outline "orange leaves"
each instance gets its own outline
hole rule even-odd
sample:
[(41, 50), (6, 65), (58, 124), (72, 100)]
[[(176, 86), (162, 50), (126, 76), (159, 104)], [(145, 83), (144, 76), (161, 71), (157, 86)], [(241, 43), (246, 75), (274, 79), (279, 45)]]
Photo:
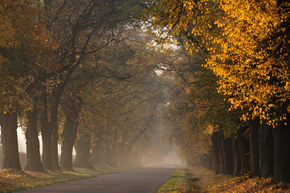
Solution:
[(236, 177), (211, 185), (207, 185), (209, 186), (205, 189), (209, 192), (218, 193), (230, 193), (251, 192), (264, 193), (279, 192), (289, 192), (289, 186), (287, 185), (272, 185), (271, 183), (272, 179), (270, 178), (258, 178), (260, 177), (252, 178), (247, 178), (243, 176), (244, 177)]
[[(57, 183), (61, 183), (73, 180), (86, 178), (89, 177), (95, 176), (101, 172), (99, 170), (98, 172), (94, 171), (92, 172), (88, 170), (79, 169), (78, 168), (76, 172), (59, 172), (49, 171), (45, 173), (41, 172), (22, 171), (10, 169), (1, 169), (0, 172), (0, 192), (16, 192), (22, 190), (27, 190), (32, 189), (38, 187), (42, 187), (53, 184)], [(102, 169), (101, 173), (107, 171), (105, 172), (113, 170), (111, 168), (108, 169)]]
[[(286, 48), (289, 43), (289, 36), (286, 32), (289, 28), (289, 22), (290, 14), (288, 10), (290, 3), (285, 3), (279, 7), (276, 0), (264, 0), (259, 2), (252, 0), (244, 1), (224, 0), (217, 2), (213, 0), (195, 2), (185, 1), (181, 6), (178, 1), (164, 1), (157, 2), (152, 15), (153, 25), (165, 25), (169, 26), (169, 34), (176, 36), (184, 33), (191, 42), (186, 45), (188, 52), (193, 54), (201, 50), (205, 47), (209, 52), (208, 58), (205, 66), (211, 69), (219, 79), (219, 92), (224, 94), (230, 96), (233, 109), (239, 108), (251, 110), (250, 117), (243, 120), (259, 116), (262, 118), (272, 119), (272, 124), (276, 118), (273, 118), (273, 109), (289, 100), (290, 96), (289, 84), (290, 72), (287, 66), (289, 62), (289, 49)], [(270, 109), (267, 104), (275, 104)], [(275, 97), (275, 102), (271, 100)]]
[(7, 47), (12, 46), (16, 43), (14, 38), (15, 30), (12, 21), (11, 17), (12, 17), (14, 13), (12, 12), (11, 11), (12, 8), (15, 8), (14, 2), (13, 4), (12, 1), (1, 1), (0, 4), (0, 30), (1, 28), (0, 35), (0, 47)]
[[(25, 53), (27, 52), (28, 57), (33, 57), (34, 53), (34, 59), (38, 57), (41, 54), (48, 54), (48, 47), (56, 48), (57, 46), (53, 44), (51, 45), (46, 40), (50, 37), (45, 32), (45, 24), (38, 22), (37, 16), (41, 15), (43, 11), (37, 7), (32, 6), (32, 1), (22, 0), (13, 0), (9, 1), (0, 1), (0, 29), (1, 27), (0, 36), (0, 47), (6, 49), (13, 48), (18, 49), (23, 48)], [(7, 58), (7, 56), (1, 56)]]
[(19, 188), (23, 189), (24, 188), (29, 189), (34, 187), (32, 182), (35, 181), (31, 178), (33, 177), (28, 177), (28, 175), (21, 171), (2, 169), (0, 172), (0, 181), (1, 183), (0, 188), (1, 192), (5, 192), (10, 190), (14, 188), (16, 189), (16, 187)]
[[(284, 56), (278, 53), (275, 57), (269, 57), (269, 51), (275, 50), (279, 45), (280, 37), (271, 35), (280, 30), (281, 18), (289, 17), (289, 14), (283, 13), (276, 5), (276, 1), (266, 0), (257, 5), (256, 1), (223, 1), (221, 8), (224, 12), (224, 16), (220, 18), (215, 22), (221, 30), (222, 36), (216, 41), (220, 45), (221, 49), (217, 48), (208, 60), (207, 65), (220, 78), (219, 82), (220, 86), (219, 90), (225, 94), (231, 95), (231, 102), (234, 108), (240, 108), (247, 107), (251, 112), (250, 116), (253, 117), (259, 116), (264, 119), (273, 119), (267, 122), (275, 126), (276, 118), (271, 118), (273, 112), (273, 108), (268, 108), (268, 103), (272, 104), (273, 95), (279, 98), (275, 103), (276, 105), (270, 105), (273, 107), (280, 103), (284, 103), (285, 99), (289, 99), (289, 90), (282, 85), (287, 85), (289, 77), (289, 71), (286, 66), (287, 60), (283, 60)], [(249, 119), (244, 116), (243, 120)], [(273, 82), (274, 79), (278, 82)]]
[(39, 17), (43, 12), (39, 7), (35, 6), (35, 0), (14, 0), (6, 1), (0, 1), (0, 47), (1, 51), (0, 58), (0, 70), (2, 75), (0, 78), (0, 102), (1, 104), (0, 111), (8, 111), (18, 109), (29, 109), (31, 104), (31, 99), (25, 92), (25, 88), (34, 80), (34, 76), (36, 75), (38, 70), (45, 70), (50, 71), (57, 67), (52, 60), (48, 58), (53, 56), (52, 50), (57, 49), (58, 45), (50, 42), (50, 36), (45, 31), (45, 24), (39, 22)]
[[(187, 168), (188, 175), (183, 177), (183, 181), (185, 181), (188, 183), (175, 182), (169, 190), (178, 192), (199, 192), (222, 193), (241, 193), (246, 192), (265, 193), (269, 193), (276, 192), (283, 193), (290, 192), (290, 184), (273, 184), (271, 178), (262, 178), (260, 177), (250, 178), (246, 176), (233, 177), (228, 175), (214, 174), (214, 172), (208, 169), (197, 166), (191, 168)], [(192, 179), (199, 179), (193, 182)], [(162, 191), (160, 188), (159, 191), (161, 193)]]
[(45, 25), (41, 24), (34, 19), (35, 16), (40, 13), (40, 9), (34, 7), (30, 7), (29, 2), (22, 0), (17, 0), (19, 1), (13, 0), (15, 1), (1, 1), (0, 5), (1, 25), (4, 24), (1, 27), (0, 46), (2, 47), (15, 46), (28, 37), (32, 38), (43, 32), (44, 26)]

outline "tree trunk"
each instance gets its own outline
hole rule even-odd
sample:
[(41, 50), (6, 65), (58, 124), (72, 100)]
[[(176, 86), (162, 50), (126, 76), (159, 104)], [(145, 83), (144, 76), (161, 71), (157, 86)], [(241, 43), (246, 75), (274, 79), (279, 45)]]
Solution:
[(120, 163), (124, 163), (124, 142), (122, 141), (119, 145), (119, 151), (118, 149), (119, 159)]
[(234, 164), (233, 149), (232, 142), (231, 138), (227, 138), (225, 139), (224, 140), (224, 147), (225, 157), (224, 164), (225, 162), (224, 167), (224, 173), (227, 174), (232, 175), (234, 170)]
[(273, 130), (273, 143), (274, 147), (273, 162), (274, 165), (273, 170), (274, 170), (273, 177), (274, 182), (278, 182), (282, 181), (281, 169), (282, 169), (281, 165), (282, 159), (281, 161), (282, 156), (281, 153), (282, 155), (280, 144), (280, 129), (276, 128), (274, 129)]
[(213, 150), (214, 170), (216, 173), (216, 175), (219, 171), (220, 165), (219, 150), (219, 141), (218, 143), (219, 136), (218, 132), (213, 132), (212, 137), (211, 135), (211, 139)]
[(104, 149), (102, 143), (100, 139), (99, 139), (94, 143), (96, 143), (92, 148), (92, 160), (94, 164), (102, 164), (104, 163), (103, 154)]
[(17, 119), (17, 113), (11, 113), (9, 114), (2, 114), (0, 115), (1, 119), (1, 127), (2, 147), (2, 169), (9, 169), (7, 168), (13, 169), (22, 170), (20, 163), (19, 156), (18, 146), (17, 133), (17, 126), (18, 128)]
[(51, 170), (53, 169), (52, 164), (52, 152), (51, 147), (52, 149), (51, 140), (51, 130), (49, 129), (49, 125), (47, 125), (43, 126), (45, 124), (41, 123), (41, 130), (43, 146), (42, 157), (42, 163), (43, 167), (47, 170)]
[(262, 123), (259, 128), (259, 165), (260, 170), (259, 172), (260, 176), (267, 178), (268, 177), (273, 177), (273, 152), (274, 154), (273, 145), (273, 138), (272, 127), (268, 125), (267, 125), (265, 121), (262, 121)]
[(234, 164), (234, 168), (233, 175), (236, 176), (240, 174), (241, 170), (241, 166), (240, 153), (238, 141), (236, 137), (237, 136), (232, 136), (232, 144), (233, 148)]
[(37, 110), (33, 110), (35, 111), (27, 111), (26, 113), (27, 121), (26, 140), (27, 147), (26, 145), (27, 153), (27, 164), (25, 168), (26, 170), (35, 171), (44, 171), (44, 169), (41, 163), (40, 155), (38, 134), (37, 127), (37, 118), (38, 114)]
[(110, 149), (105, 143), (102, 147), (102, 155), (103, 163), (108, 164), (110, 161), (110, 156), (109, 158), (110, 154)]
[(53, 95), (51, 101), (50, 113), (51, 117), (49, 122), (48, 117), (47, 96), (47, 94), (44, 88), (43, 94), (40, 98), (41, 104), (43, 105), (43, 109), (41, 109), (40, 121), (41, 127), (41, 131), (43, 143), (43, 148), (42, 163), (45, 169), (50, 170), (54, 169), (55, 170), (60, 170), (60, 167), (58, 161), (58, 119), (57, 119), (59, 103), (60, 101), (60, 97), (64, 87), (63, 86), (63, 85), (54, 90)]
[(54, 170), (58, 170), (60, 171), (61, 169), (59, 165), (58, 145), (58, 110), (60, 101), (60, 97), (63, 90), (63, 86), (61, 86), (57, 88), (53, 94), (52, 99), (51, 107), (50, 112), (51, 116), (50, 121), (50, 125), (52, 132), (51, 138), (51, 142), (52, 148), (51, 146), (52, 152), (52, 166)]
[(290, 121), (288, 116), (288, 126), (282, 125), (277, 128), (273, 128), (273, 133), (274, 151), (273, 158), (274, 168), (273, 166), (274, 171), (273, 178), (274, 182), (289, 182), (290, 180), (290, 149), (289, 151), (290, 143), (290, 139), (289, 141), (290, 135), (290, 129), (289, 127)]
[(51, 141), (52, 129), (49, 124), (48, 119), (47, 110), (47, 96), (45, 91), (42, 96), (39, 98), (41, 99), (40, 101), (42, 105), (42, 108), (41, 108), (39, 120), (40, 120), (41, 133), (43, 146), (42, 157), (42, 164), (45, 170), (51, 170), (53, 169), (52, 164), (52, 149)]
[(282, 177), (282, 181), (280, 182), (290, 182), (290, 145), (290, 120), (288, 116), (288, 119), (287, 126), (283, 125), (281, 129), (281, 136), (280, 134), (281, 139), (281, 143), (282, 161), (282, 167), (281, 165), (282, 173), (281, 171)]
[(69, 113), (66, 117), (66, 118), (62, 135), (62, 141), (61, 152), (60, 165), (62, 169), (69, 170), (73, 170), (73, 163), (72, 157), (73, 147), (75, 143), (77, 130), (78, 124), (77, 118), (72, 116)]
[(207, 167), (212, 170), (214, 169), (214, 165), (213, 152), (213, 148), (211, 148), (210, 152), (207, 156), (208, 162), (208, 166)]
[(118, 156), (117, 147), (117, 143), (114, 143), (112, 146), (110, 153), (110, 159), (109, 159), (111, 167), (112, 166), (116, 166), (118, 162)]
[(251, 172), (251, 176), (257, 176), (259, 173), (259, 128), (260, 122), (258, 118), (255, 119), (249, 122), (249, 134), (250, 150), (250, 154)]
[(250, 171), (250, 155), (249, 157), (250, 149), (249, 142), (247, 138), (245, 136), (246, 128), (240, 128), (238, 131), (238, 141), (240, 153), (241, 165), (241, 173), (242, 173)]
[(80, 137), (76, 142), (75, 148), (76, 152), (76, 159), (74, 163), (74, 166), (82, 168), (93, 169), (94, 169), (94, 167), (90, 162), (90, 151), (91, 147), (90, 140), (90, 135), (87, 135)]
[(100, 155), (100, 144), (99, 140), (97, 141), (96, 141), (94, 146), (92, 146), (92, 155), (91, 153), (92, 162), (95, 164), (101, 164)]
[(219, 173), (224, 173), (225, 165), (225, 159), (224, 144), (224, 136), (222, 131), (218, 131), (218, 144), (219, 150), (218, 148), (219, 152), (219, 162), (220, 164), (219, 167), (220, 165), (219, 169)]
[(58, 125), (57, 120), (55, 124), (51, 124), (52, 126), (52, 132), (51, 141), (52, 149), (51, 147), (52, 151), (52, 164), (53, 170), (56, 170), (61, 171), (61, 169), (59, 163), (58, 146)]

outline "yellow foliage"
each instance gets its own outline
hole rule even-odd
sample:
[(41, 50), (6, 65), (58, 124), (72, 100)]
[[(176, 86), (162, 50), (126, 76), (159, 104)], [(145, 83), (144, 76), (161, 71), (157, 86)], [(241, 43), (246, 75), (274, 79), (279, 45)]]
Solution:
[(232, 105), (231, 109), (247, 109), (250, 113), (244, 115), (241, 120), (248, 120), (257, 117), (268, 120), (268, 123), (276, 127), (280, 119), (284, 121), (285, 113), (290, 113), (288, 105), (282, 114), (277, 114), (278, 109), (288, 104), (290, 98), (289, 85), (290, 81), (289, 60), (290, 55), (289, 50), (289, 26), (290, 14), (289, 9), (290, 5), (287, 1), (282, 5), (277, 5), (277, 0), (264, 0), (260, 1), (250, 0), (223, 0), (219, 1), (211, 0), (195, 1), (161, 0), (156, 3), (152, 8), (148, 10), (151, 14), (153, 26), (167, 26), (170, 31), (161, 31), (159, 37), (165, 39), (166, 33), (176, 37), (183, 34), (191, 41), (186, 44), (188, 52), (192, 54), (206, 47), (208, 53), (208, 58), (204, 66), (212, 70), (217, 77), (219, 86), (218, 91), (223, 94), (229, 96), (229, 101)]
[(286, 66), (290, 59), (287, 59), (287, 52), (283, 51), (283, 44), (290, 38), (279, 35), (284, 33), (286, 29), (281, 28), (282, 23), (285, 18), (289, 18), (289, 13), (276, 6), (276, 1), (272, 0), (264, 0), (259, 3), (251, 0), (247, 1), (235, 1), (223, 0), (220, 7), (224, 13), (222, 17), (217, 18), (215, 23), (220, 29), (222, 36), (213, 36), (214, 42), (217, 42), (218, 46), (212, 48), (212, 53), (207, 61), (207, 67), (213, 70), (214, 74), (219, 77), (219, 91), (230, 96), (230, 101), (232, 105), (232, 109), (241, 108), (247, 108), (252, 114), (244, 115), (243, 120), (247, 120), (258, 116), (262, 119), (267, 119), (269, 124), (276, 126), (279, 120), (286, 115), (275, 115), (274, 109), (278, 108), (290, 98), (289, 87), (289, 68)]

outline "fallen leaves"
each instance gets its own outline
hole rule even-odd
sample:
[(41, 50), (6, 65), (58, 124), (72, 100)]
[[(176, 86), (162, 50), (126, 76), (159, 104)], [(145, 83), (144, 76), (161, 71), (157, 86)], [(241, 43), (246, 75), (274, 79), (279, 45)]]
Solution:
[[(158, 193), (168, 192), (169, 193), (198, 193), (202, 192), (217, 193), (244, 193), (248, 192), (257, 193), (273, 193), (271, 192), (280, 193), (290, 193), (290, 184), (273, 184), (271, 178), (264, 178), (258, 177), (250, 178), (247, 176), (239, 176), (235, 177), (227, 175), (216, 174), (211, 170), (198, 166), (186, 169), (180, 169), (186, 171), (181, 182), (178, 178), (174, 183), (174, 176), (169, 180), (173, 180), (165, 187), (164, 185), (163, 190), (159, 189)], [(197, 180), (191, 181), (192, 177)]]

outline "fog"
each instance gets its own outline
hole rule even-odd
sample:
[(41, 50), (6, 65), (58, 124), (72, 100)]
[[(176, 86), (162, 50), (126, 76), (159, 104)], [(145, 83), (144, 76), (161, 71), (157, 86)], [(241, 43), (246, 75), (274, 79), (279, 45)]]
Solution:
[[(18, 140), (18, 144), (19, 152), (27, 153), (26, 152), (26, 140), (24, 132), (21, 128), (18, 128), (17, 130)], [(38, 136), (40, 144), (40, 152), (42, 155), (42, 141), (41, 136)], [(58, 145), (58, 152), (60, 155), (61, 151), (61, 147), (62, 146)], [(74, 149), (73, 150), (73, 155), (77, 154), (76, 153)]]
[(178, 165), (182, 165), (182, 159), (181, 159), (177, 156), (176, 151), (173, 150), (171, 151), (166, 155), (164, 157), (164, 164), (169, 164)]
[[(26, 153), (26, 141), (24, 133), (21, 128), (18, 128), (17, 130), (18, 140), (18, 144), (19, 152), (23, 152)], [(39, 140), (41, 140), (40, 136), (39, 135)]]
[[(177, 151), (175, 146), (171, 146), (168, 151), (169, 151), (167, 154), (163, 155), (158, 155), (157, 157), (151, 158), (150, 157), (144, 158), (147, 160), (145, 164), (148, 165), (157, 165), (161, 164), (176, 165), (182, 165), (182, 159), (180, 159), (177, 155)], [(18, 140), (18, 144), (19, 152), (27, 153), (26, 152), (26, 141), (24, 131), (20, 128), (17, 129)], [(40, 152), (42, 155), (42, 143), (41, 136), (39, 136), (40, 146)], [(58, 149), (59, 155), (61, 152), (61, 147), (62, 146), (58, 145)], [(73, 149), (73, 155), (76, 155), (75, 149)], [(168, 148), (169, 145), (166, 142), (165, 145)], [(0, 132), (1, 134), (1, 130)]]

